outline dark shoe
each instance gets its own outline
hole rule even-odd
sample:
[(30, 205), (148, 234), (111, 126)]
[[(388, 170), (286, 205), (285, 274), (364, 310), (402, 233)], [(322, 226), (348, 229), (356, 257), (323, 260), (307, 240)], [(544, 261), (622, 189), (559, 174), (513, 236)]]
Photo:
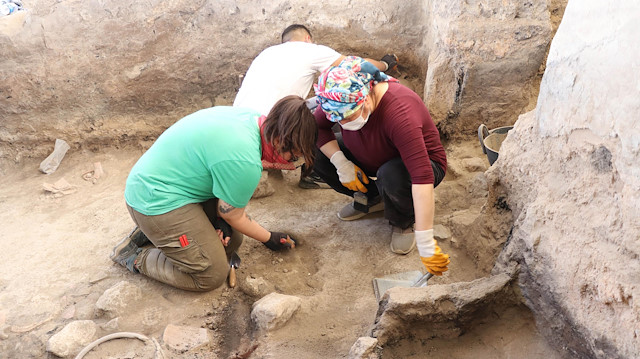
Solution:
[(138, 255), (142, 250), (136, 245), (130, 237), (125, 237), (114, 247), (110, 257), (111, 260), (125, 267), (130, 271), (134, 273), (140, 273), (135, 267), (135, 261)]
[(130, 233), (128, 236), (133, 242), (136, 246), (141, 247), (142, 247), (147, 244), (151, 242), (150, 241), (144, 233), (136, 226)]
[(301, 177), (298, 186), (304, 189), (327, 189), (331, 188), (323, 179), (313, 172), (312, 174), (306, 177)]

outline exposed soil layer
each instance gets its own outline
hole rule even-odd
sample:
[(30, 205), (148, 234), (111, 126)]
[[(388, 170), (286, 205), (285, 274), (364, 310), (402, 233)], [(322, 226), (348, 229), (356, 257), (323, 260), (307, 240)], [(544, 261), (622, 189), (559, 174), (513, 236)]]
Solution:
[[(293, 233), (304, 242), (290, 253), (273, 253), (248, 237), (239, 252), (243, 262), (238, 272), (239, 286), (232, 290), (226, 286), (207, 293), (184, 292), (131, 273), (108, 259), (111, 248), (133, 227), (123, 201), (124, 182), (131, 167), (142, 153), (139, 149), (101, 149), (94, 152), (69, 151), (57, 171), (45, 176), (37, 170), (39, 162), (30, 159), (22, 164), (3, 167), (0, 221), (6, 233), (0, 240), (3, 250), (0, 255), (0, 321), (6, 338), (0, 341), (0, 357), (44, 357), (47, 340), (72, 320), (90, 319), (103, 326), (97, 337), (117, 330), (107, 326), (109, 318), (96, 316), (95, 303), (105, 290), (124, 280), (142, 288), (143, 299), (129, 305), (119, 317), (117, 331), (137, 332), (161, 340), (162, 332), (168, 324), (210, 328), (211, 344), (185, 353), (170, 352), (174, 358), (215, 358), (247, 353), (258, 343), (252, 357), (291, 357), (320, 358), (345, 356), (358, 336), (369, 336), (377, 308), (371, 279), (386, 274), (422, 269), (416, 250), (406, 256), (395, 255), (389, 251), (390, 227), (380, 213), (354, 222), (341, 222), (335, 214), (349, 199), (330, 190), (304, 190), (297, 187), (298, 172), (272, 172), (269, 179), (276, 189), (275, 195), (250, 201), (247, 211), (268, 229)], [(506, 358), (521, 357), (522, 348), (531, 348), (532, 353), (545, 353), (544, 357), (554, 357), (547, 345), (536, 333), (533, 318), (522, 308), (479, 319), (478, 326), (456, 339), (406, 341), (384, 351), (385, 357), (417, 357), (418, 348), (428, 348), (433, 358), (444, 357)], [(271, 291), (302, 297), (302, 306), (286, 326), (265, 337), (254, 337), (249, 317), (252, 302)], [(459, 210), (480, 209), (486, 192), (469, 190), (482, 172), (467, 172), (458, 164), (455, 176), (451, 173), (436, 191), (437, 208), (436, 225)], [(466, 253), (459, 243), (465, 240), (454, 235), (440, 245), (452, 258), (451, 270), (442, 277), (431, 279), (430, 285), (472, 280), (489, 274), (476, 266), (477, 259), (494, 253)], [(117, 344), (101, 345), (86, 358), (117, 356), (135, 352), (134, 358), (148, 357), (138, 352), (141, 342), (133, 340), (117, 340)], [(476, 142), (447, 145), (452, 165), (467, 159), (481, 159), (488, 164)], [(43, 183), (53, 183), (63, 178), (76, 188), (74, 193), (57, 197), (43, 190)], [(81, 178), (97, 162), (101, 163), (106, 175), (93, 184)], [(262, 279), (267, 285), (257, 289), (248, 283)], [(13, 329), (36, 326), (22, 333)]]

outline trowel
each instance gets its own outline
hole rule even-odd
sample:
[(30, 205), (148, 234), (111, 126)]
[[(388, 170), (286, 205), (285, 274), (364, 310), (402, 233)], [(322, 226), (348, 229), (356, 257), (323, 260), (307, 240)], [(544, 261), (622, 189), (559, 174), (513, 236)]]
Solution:
[(423, 274), (421, 271), (411, 271), (409, 272), (405, 272), (388, 275), (380, 278), (374, 278), (373, 283), (374, 293), (378, 302), (387, 290), (393, 287), (424, 287), (427, 285), (427, 281), (434, 275), (430, 273)]
[(240, 258), (236, 252), (233, 252), (230, 256), (230, 262), (229, 260), (230, 265), (229, 280), (229, 287), (233, 289), (236, 285), (236, 270), (239, 266), (241, 262)]

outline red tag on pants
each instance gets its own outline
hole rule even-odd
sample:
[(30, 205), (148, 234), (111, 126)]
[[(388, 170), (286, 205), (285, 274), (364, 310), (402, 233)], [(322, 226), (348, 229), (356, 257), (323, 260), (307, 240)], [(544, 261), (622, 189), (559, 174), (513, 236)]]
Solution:
[(184, 234), (180, 236), (179, 239), (182, 248), (188, 246), (189, 242), (186, 235), (185, 236)]

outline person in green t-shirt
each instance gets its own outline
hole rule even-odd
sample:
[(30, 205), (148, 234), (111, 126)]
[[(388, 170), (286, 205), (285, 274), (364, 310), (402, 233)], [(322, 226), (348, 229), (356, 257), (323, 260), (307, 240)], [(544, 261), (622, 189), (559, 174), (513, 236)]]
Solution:
[(302, 156), (307, 164), (313, 164), (317, 131), (315, 120), (300, 96), (287, 96), (276, 103), (266, 117), (248, 108), (221, 106), (201, 110), (183, 118), (167, 129), (141, 157), (133, 167), (126, 181), (125, 198), (128, 210), (137, 227), (116, 245), (111, 254), (111, 259), (135, 273), (141, 273), (149, 277), (181, 289), (197, 291), (207, 291), (219, 287), (225, 280), (229, 271), (229, 258), (242, 242), (243, 234), (258, 240), (271, 250), (294, 249), (296, 241), (285, 233), (268, 231), (248, 216), (244, 210), (256, 188), (262, 172), (262, 160), (274, 163), (290, 163)]

